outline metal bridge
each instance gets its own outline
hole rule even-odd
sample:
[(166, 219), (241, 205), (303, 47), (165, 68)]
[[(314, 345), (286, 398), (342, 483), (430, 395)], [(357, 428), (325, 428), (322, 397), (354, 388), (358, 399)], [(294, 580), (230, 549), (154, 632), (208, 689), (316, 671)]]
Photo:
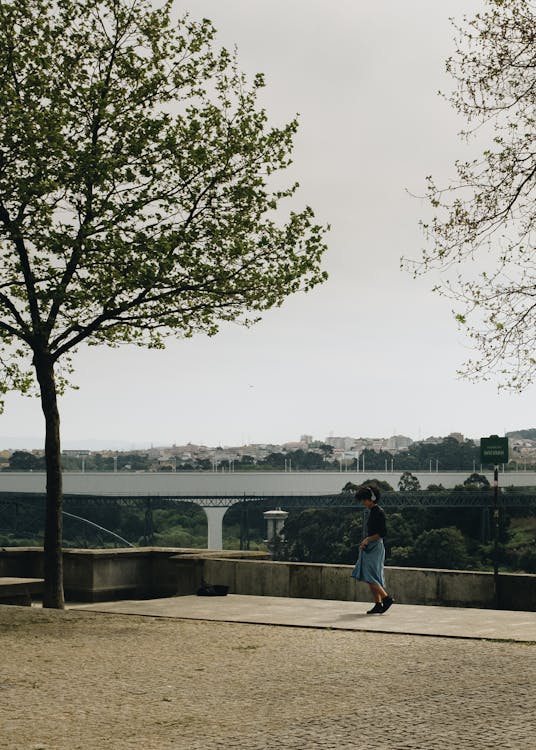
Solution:
[[(313, 508), (362, 508), (352, 493), (317, 495), (261, 495), (245, 494), (241, 496), (233, 495), (133, 495), (121, 494), (115, 495), (65, 494), (63, 499), (65, 516), (72, 516), (71, 509), (83, 510), (93, 508), (132, 508), (144, 511), (145, 516), (143, 537), (146, 544), (150, 544), (154, 536), (153, 510), (171, 508), (179, 504), (190, 503), (202, 507), (206, 513), (208, 525), (208, 549), (222, 549), (223, 534), (222, 529), (223, 518), (228, 508), (235, 505), (241, 505), (241, 546), (248, 547), (247, 513), (249, 508), (258, 503), (269, 504), (273, 507), (287, 510)], [(483, 528), (487, 524), (488, 510), (495, 507), (493, 488), (479, 491), (453, 491), (433, 492), (423, 491), (382, 493), (381, 504), (386, 509), (421, 508), (479, 508), (483, 510)], [(0, 492), (0, 529), (17, 528), (26, 509), (33, 508), (37, 510), (44, 507), (45, 493)], [(498, 492), (497, 504), (499, 508), (536, 508), (536, 493), (523, 491)], [(96, 526), (93, 522), (77, 514), (78, 520)], [(114, 532), (98, 527), (104, 532), (117, 536)]]
[[(103, 506), (143, 507), (149, 504), (154, 508), (168, 508), (180, 503), (192, 503), (204, 508), (211, 507), (230, 507), (238, 503), (263, 503), (270, 502), (278, 507), (287, 508), (348, 507), (361, 507), (352, 493), (339, 493), (337, 494), (299, 495), (257, 494), (229, 495), (161, 494), (157, 495), (121, 494), (108, 495), (86, 494), (63, 494), (64, 505), (87, 505), (88, 507)], [(382, 493), (381, 505), (386, 508), (423, 507), (488, 507), (494, 503), (493, 488), (480, 491), (454, 491), (432, 492), (424, 491)], [(502, 507), (536, 507), (536, 492), (505, 491), (498, 494), (498, 504)], [(45, 493), (0, 492), (0, 506), (21, 503), (39, 504), (45, 501)]]

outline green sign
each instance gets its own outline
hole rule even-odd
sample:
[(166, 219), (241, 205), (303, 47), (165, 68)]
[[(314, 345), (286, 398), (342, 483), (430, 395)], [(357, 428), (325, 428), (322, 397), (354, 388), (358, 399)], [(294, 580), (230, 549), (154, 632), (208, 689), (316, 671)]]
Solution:
[(481, 438), (480, 443), (480, 459), (482, 464), (491, 464), (496, 465), (502, 463), (508, 463), (509, 457), (509, 453), (508, 438), (494, 435), (487, 438)]

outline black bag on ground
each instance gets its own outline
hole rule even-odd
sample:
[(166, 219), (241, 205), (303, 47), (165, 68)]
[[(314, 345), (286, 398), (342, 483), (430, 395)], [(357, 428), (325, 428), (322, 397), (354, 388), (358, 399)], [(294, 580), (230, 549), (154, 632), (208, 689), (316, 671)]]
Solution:
[(229, 586), (223, 585), (214, 584), (210, 584), (203, 579), (200, 586), (196, 592), (198, 596), (224, 596), (228, 594)]

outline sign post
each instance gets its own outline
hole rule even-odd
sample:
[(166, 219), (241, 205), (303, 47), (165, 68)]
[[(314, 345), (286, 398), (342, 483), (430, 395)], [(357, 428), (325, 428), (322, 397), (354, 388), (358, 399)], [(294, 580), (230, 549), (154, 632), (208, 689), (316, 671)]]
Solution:
[(508, 463), (509, 457), (509, 451), (508, 438), (502, 438), (496, 435), (492, 435), (487, 438), (481, 438), (480, 443), (480, 457), (482, 465), (488, 464), (493, 464), (494, 468), (493, 497), (493, 519), (494, 541), (493, 563), (494, 567), (494, 582), (495, 604), (497, 610), (501, 608), (499, 581), (498, 560), (499, 521), (500, 523), (498, 500), (498, 467), (499, 463)]

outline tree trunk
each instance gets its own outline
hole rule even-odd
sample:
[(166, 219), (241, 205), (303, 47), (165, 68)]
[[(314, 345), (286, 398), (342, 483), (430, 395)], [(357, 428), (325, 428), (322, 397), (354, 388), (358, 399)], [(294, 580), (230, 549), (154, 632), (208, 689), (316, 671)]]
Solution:
[(44, 584), (43, 607), (64, 609), (62, 534), (62, 482), (60, 436), (60, 424), (53, 361), (48, 353), (35, 353), (34, 362), (37, 377), (40, 387), (41, 403), (46, 425), (45, 448), (46, 474), (46, 498), (44, 556)]

